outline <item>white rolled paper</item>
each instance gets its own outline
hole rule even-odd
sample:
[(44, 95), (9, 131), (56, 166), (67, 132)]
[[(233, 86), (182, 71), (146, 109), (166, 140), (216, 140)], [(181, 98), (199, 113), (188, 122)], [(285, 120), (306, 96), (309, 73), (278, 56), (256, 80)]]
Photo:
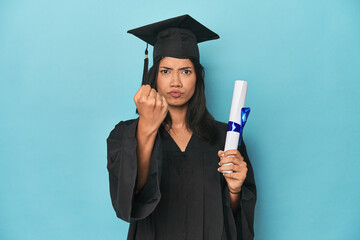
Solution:
[[(246, 81), (240, 80), (236, 80), (235, 82), (232, 101), (230, 112), (229, 121), (234, 122), (240, 125), (241, 123), (241, 109), (245, 106), (245, 102), (247, 90), (248, 83)], [(238, 148), (240, 133), (233, 131), (228, 131), (226, 137), (224, 151), (230, 150)], [(232, 171), (222, 171), (222, 173), (232, 173)], [(229, 163), (227, 164), (223, 164), (226, 165), (231, 164), (233, 163)]]

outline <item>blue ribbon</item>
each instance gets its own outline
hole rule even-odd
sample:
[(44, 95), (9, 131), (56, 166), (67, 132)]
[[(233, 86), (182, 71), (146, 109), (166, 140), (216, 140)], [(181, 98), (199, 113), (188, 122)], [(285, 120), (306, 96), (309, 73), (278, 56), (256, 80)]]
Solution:
[(238, 146), (239, 145), (240, 147), (242, 137), (243, 129), (245, 125), (250, 112), (250, 108), (243, 108), (242, 107), (241, 112), (240, 124), (230, 121), (228, 123), (227, 127), (227, 131), (231, 131), (240, 133), (239, 142)]

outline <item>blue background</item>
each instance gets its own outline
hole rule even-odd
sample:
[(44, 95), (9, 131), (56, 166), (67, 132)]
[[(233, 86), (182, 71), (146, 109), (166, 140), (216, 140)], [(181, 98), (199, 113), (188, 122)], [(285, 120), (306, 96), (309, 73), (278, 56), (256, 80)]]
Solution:
[(106, 138), (117, 122), (136, 117), (133, 96), (140, 85), (145, 44), (125, 31), (146, 24), (187, 13), (219, 34), (221, 39), (200, 44), (201, 62), (205, 66), (208, 107), (216, 119), (226, 122), (229, 114), (234, 79), (248, 80), (247, 106), (253, 108), (245, 130), (245, 139), (256, 176), (258, 191), (255, 220), (256, 240), (335, 239), (360, 239), (360, 176), (360, 126), (360, 1), (348, 0), (200, 1), (159, 1), (63, 0), (47, 1), (43, 0), (21, 1), (1, 0), (0, 5), (0, 239), (126, 239), (128, 224), (116, 218), (110, 201), (106, 163)]

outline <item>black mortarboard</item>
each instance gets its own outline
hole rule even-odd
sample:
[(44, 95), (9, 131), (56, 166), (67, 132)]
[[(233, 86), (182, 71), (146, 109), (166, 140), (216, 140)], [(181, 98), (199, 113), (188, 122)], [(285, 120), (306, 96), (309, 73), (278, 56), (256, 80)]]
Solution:
[[(197, 44), (204, 41), (218, 39), (218, 35), (188, 15), (185, 15), (177, 17), (158, 22), (134, 29), (127, 31), (143, 40), (154, 47), (153, 54), (153, 58), (154, 62), (164, 56), (179, 58), (194, 58), (199, 60), (199, 52)], [(146, 47), (145, 56), (143, 84), (144, 82), (144, 78), (147, 72), (148, 64), (147, 53), (147, 49)]]

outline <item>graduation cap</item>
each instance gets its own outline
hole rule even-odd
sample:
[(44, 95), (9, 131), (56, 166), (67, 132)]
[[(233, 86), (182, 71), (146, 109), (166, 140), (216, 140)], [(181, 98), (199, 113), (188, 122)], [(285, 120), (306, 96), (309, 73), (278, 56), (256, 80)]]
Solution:
[[(171, 57), (184, 59), (189, 58), (194, 58), (199, 60), (199, 50), (197, 44), (204, 41), (218, 39), (218, 35), (188, 15), (183, 15), (178, 17), (172, 18), (158, 22), (134, 29), (127, 31), (130, 33), (141, 39), (154, 47), (153, 54), (153, 60), (154, 62), (163, 57)], [(146, 75), (148, 70), (148, 44), (145, 51), (143, 79), (143, 83), (144, 85)]]

